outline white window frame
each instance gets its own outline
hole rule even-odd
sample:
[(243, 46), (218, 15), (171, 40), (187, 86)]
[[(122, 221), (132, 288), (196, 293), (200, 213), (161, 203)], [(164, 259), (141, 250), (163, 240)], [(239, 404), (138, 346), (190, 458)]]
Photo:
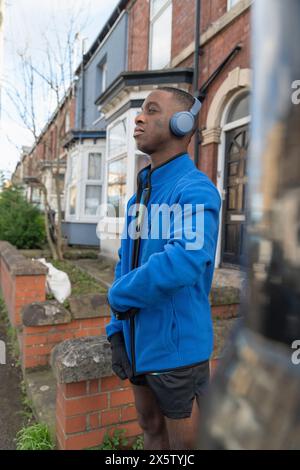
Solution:
[[(100, 203), (101, 204), (103, 193), (103, 168), (104, 152), (97, 148), (92, 147), (88, 147), (83, 149), (84, 154), (83, 161), (83, 174), (84, 176), (82, 184), (83, 195), (82, 200), (83, 202), (81, 210), (81, 219), (98, 221), (98, 214), (93, 215), (89, 214), (86, 214), (85, 210), (86, 196), (86, 190), (87, 186), (99, 186), (101, 190)], [(100, 154), (101, 158), (101, 170), (100, 179), (88, 179), (89, 163), (89, 155), (93, 153)]]
[(67, 133), (70, 129), (71, 118), (70, 114), (70, 110), (69, 109), (66, 113), (65, 118), (65, 133)]
[[(108, 184), (109, 164), (113, 162), (118, 161), (124, 158), (127, 158), (127, 170), (128, 168), (128, 124), (129, 122), (128, 113), (121, 116), (115, 121), (110, 124), (107, 129), (107, 147), (106, 156), (107, 154), (106, 161), (106, 189), (105, 200), (108, 204)], [(120, 123), (125, 120), (126, 126), (125, 146), (124, 151), (117, 154), (110, 156), (109, 153), (109, 146), (110, 142), (109, 141), (110, 131)], [(124, 215), (123, 217), (106, 217), (106, 223), (116, 224), (116, 221), (123, 226), (125, 219)], [(126, 194), (127, 196), (128, 181), (126, 183)], [(125, 205), (124, 212), (126, 209), (126, 196), (125, 199)], [(127, 173), (128, 175), (128, 170)]]
[(107, 86), (107, 62), (106, 60), (100, 65), (101, 75), (101, 92), (104, 92)]
[[(172, 0), (165, 0), (165, 4), (157, 11), (155, 15), (153, 13), (153, 0), (150, 0), (150, 17), (149, 38), (149, 55), (148, 64), (149, 70), (156, 70), (153, 68), (152, 61), (152, 54), (153, 30), (153, 26), (154, 24), (165, 11), (170, 7), (171, 7), (171, 22), (172, 20), (173, 3)], [(173, 30), (171, 26), (170, 50), (170, 54), (169, 61), (163, 68), (165, 68), (169, 67), (171, 63), (172, 41), (172, 32)]]
[(227, 11), (231, 10), (234, 6), (235, 7), (240, 0), (227, 0)]
[[(135, 155), (137, 152), (135, 141), (133, 135), (135, 125), (134, 121), (137, 112), (137, 108), (131, 108), (107, 126), (106, 158), (105, 159), (105, 179), (103, 199), (107, 204), (108, 192), (108, 163), (125, 156), (127, 157), (127, 176), (126, 185), (125, 210), (129, 199), (135, 192), (135, 166), (136, 168)], [(109, 132), (111, 128), (124, 119), (126, 119), (126, 147), (125, 151), (116, 156), (109, 158)], [(125, 213), (123, 217), (104, 217), (103, 221), (107, 228), (105, 231), (111, 234), (121, 234), (125, 223)]]
[[(104, 175), (105, 153), (105, 142), (96, 144), (90, 143), (80, 144), (78, 143), (76, 148), (70, 154), (70, 158), (76, 157), (77, 161), (77, 167), (72, 179), (71, 169), (72, 170), (71, 164), (68, 164), (66, 182), (66, 222), (89, 223), (98, 223), (99, 214), (94, 215), (86, 214), (85, 211), (85, 204), (86, 186), (90, 185), (94, 186), (96, 185), (101, 187), (101, 196), (100, 205), (103, 201)], [(88, 157), (90, 153), (97, 153), (101, 154), (101, 180), (96, 180), (88, 179)], [(70, 214), (70, 193), (73, 186), (77, 186), (76, 205), (75, 214)]]
[[(79, 151), (73, 151), (69, 156), (70, 161), (70, 165), (68, 165), (66, 179), (66, 186), (67, 184), (66, 193), (67, 197), (66, 198), (66, 211), (67, 217), (70, 221), (74, 220), (75, 221), (78, 216), (78, 173), (79, 173), (78, 169)], [(70, 202), (71, 190), (75, 185), (77, 188), (75, 208), (75, 213), (73, 214), (70, 213)], [(73, 158), (76, 162), (75, 165), (76, 169), (73, 173), (72, 162)]]

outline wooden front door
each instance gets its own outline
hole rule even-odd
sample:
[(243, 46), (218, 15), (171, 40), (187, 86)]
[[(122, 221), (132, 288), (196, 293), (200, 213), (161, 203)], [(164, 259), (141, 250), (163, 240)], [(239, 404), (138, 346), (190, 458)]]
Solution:
[(248, 125), (226, 132), (224, 187), (225, 200), (223, 206), (222, 239), (222, 265), (242, 266), (243, 262), (245, 230), (245, 200), (246, 192), (245, 190), (247, 178), (246, 173), (246, 167), (249, 139), (249, 126)]

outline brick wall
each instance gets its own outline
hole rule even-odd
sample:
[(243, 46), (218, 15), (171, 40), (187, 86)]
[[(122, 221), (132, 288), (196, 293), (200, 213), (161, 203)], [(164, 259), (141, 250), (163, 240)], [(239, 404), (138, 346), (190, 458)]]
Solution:
[[(113, 374), (111, 367), (111, 350), (105, 335), (101, 336), (67, 341), (55, 347), (51, 356), (51, 365), (57, 381), (56, 414), (56, 431), (58, 448), (62, 450), (76, 450), (94, 447), (102, 444), (106, 432), (110, 437), (116, 429), (125, 430), (129, 446), (142, 431), (137, 422), (137, 418), (132, 387), (128, 380), (123, 381)], [(70, 357), (73, 361), (70, 367)]]
[(149, 16), (150, 2), (147, 0), (139, 0), (134, 2), (129, 11), (129, 25), (128, 48), (128, 71), (137, 71), (146, 70), (148, 67), (148, 53), (149, 31)]
[(134, 404), (133, 392), (129, 380), (121, 381), (117, 376), (111, 376), (98, 379), (88, 380), (75, 383), (62, 384), (58, 384), (57, 389), (56, 416), (56, 425), (57, 441), (59, 449), (64, 450), (76, 450), (88, 448), (101, 445), (106, 432), (110, 435), (117, 429), (122, 429), (126, 430), (126, 437), (129, 438), (140, 435), (142, 431), (137, 422), (136, 410)]
[[(172, 44), (171, 55), (172, 59), (175, 57), (192, 42), (194, 41), (195, 21), (195, 0), (173, 0), (172, 23)], [(208, 3), (206, 2), (202, 1), (202, 3)]]
[(27, 325), (23, 320), (23, 312), (38, 304), (46, 306), (46, 268), (39, 263), (30, 261), (18, 253), (16, 249), (7, 242), (0, 242), (0, 280), (2, 293), (12, 326), (17, 329), (18, 339), (20, 347), (22, 366), (25, 370), (48, 365), (50, 354), (55, 345), (63, 341), (76, 338), (101, 335), (105, 334), (105, 325), (110, 321), (110, 314), (107, 304), (100, 305), (98, 314), (93, 318), (73, 318), (70, 312), (60, 306), (60, 310), (65, 311), (66, 316), (59, 320), (50, 315), (46, 320), (35, 315), (33, 323)]
[(61, 342), (66, 340), (90, 336), (97, 336), (105, 334), (105, 326), (110, 320), (109, 316), (105, 317), (89, 318), (77, 320), (78, 319), (73, 320), (68, 323), (51, 325), (37, 326), (23, 326), (22, 333), (18, 333), (22, 338), (22, 346), (21, 350), (22, 354), (22, 364), (25, 369), (31, 369), (43, 366), (48, 366), (51, 352), (54, 347)]
[(45, 300), (46, 294), (46, 269), (39, 263), (32, 262), (19, 255), (16, 249), (6, 242), (0, 242), (0, 251), (1, 289), (8, 312), (11, 323), (14, 327), (20, 327), (22, 324), (21, 315), (21, 311), (24, 306), (34, 302), (41, 302)]
[[(228, 73), (236, 67), (245, 68), (251, 68), (250, 47), (250, 8), (241, 14), (203, 45), (200, 57), (199, 72), (199, 87), (206, 81), (225, 58), (237, 44), (242, 44), (242, 49), (233, 60), (229, 63), (210, 87), (201, 111), (199, 124), (201, 128), (205, 128), (209, 108), (217, 91), (227, 77)], [(148, 62), (149, 36), (149, 2), (145, 0), (136, 0), (129, 10), (129, 49), (128, 54), (129, 70), (146, 70)], [(182, 51), (194, 42), (195, 16), (195, 0), (173, 0), (172, 31), (172, 46), (171, 57), (173, 61)], [(218, 22), (227, 12), (227, 0), (204, 0), (201, 6), (201, 34), (207, 32), (210, 27)], [(200, 148), (199, 167), (216, 183), (218, 144), (210, 144)], [(193, 67), (193, 49), (191, 54), (175, 65), (177, 67)], [(193, 141), (189, 147), (189, 152), (193, 157)]]

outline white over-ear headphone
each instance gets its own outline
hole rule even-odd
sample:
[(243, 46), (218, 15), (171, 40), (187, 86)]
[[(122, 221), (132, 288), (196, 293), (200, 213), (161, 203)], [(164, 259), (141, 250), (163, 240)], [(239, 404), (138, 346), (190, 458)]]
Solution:
[(199, 112), (201, 108), (201, 102), (196, 98), (194, 98), (194, 103), (190, 111), (183, 111), (175, 113), (172, 117), (170, 121), (170, 128), (173, 134), (179, 137), (182, 137), (186, 135), (191, 132), (194, 126), (195, 122), (195, 118)]

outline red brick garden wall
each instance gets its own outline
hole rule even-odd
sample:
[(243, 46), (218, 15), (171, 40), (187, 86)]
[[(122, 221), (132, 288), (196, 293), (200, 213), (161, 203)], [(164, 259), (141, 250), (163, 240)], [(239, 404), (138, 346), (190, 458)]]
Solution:
[(110, 436), (115, 429), (122, 429), (126, 430), (126, 437), (129, 438), (140, 435), (142, 431), (137, 422), (136, 410), (133, 404), (134, 400), (132, 388), (128, 380), (122, 381), (115, 376), (91, 380), (68, 384), (58, 384), (57, 395), (56, 414), (57, 436), (58, 446), (61, 450), (78, 449), (83, 449), (98, 446), (102, 443), (106, 431)]

